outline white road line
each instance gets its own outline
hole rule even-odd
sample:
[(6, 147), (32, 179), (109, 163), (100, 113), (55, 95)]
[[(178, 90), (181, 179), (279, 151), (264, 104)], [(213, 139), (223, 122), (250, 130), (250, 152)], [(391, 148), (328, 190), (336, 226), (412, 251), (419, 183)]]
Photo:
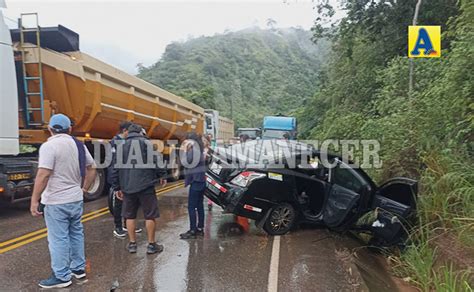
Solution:
[(268, 280), (268, 292), (277, 292), (278, 290), (278, 276), (279, 264), (280, 242), (280, 236), (274, 236), (272, 250), (270, 265), (269, 275)]

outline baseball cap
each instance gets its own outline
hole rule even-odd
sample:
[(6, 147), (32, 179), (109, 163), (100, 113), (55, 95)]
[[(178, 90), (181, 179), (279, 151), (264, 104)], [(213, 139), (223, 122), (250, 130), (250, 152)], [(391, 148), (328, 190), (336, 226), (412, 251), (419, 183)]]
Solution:
[(62, 114), (56, 114), (51, 117), (49, 122), (49, 126), (53, 131), (58, 133), (67, 131), (71, 126), (71, 122), (69, 118), (66, 115)]

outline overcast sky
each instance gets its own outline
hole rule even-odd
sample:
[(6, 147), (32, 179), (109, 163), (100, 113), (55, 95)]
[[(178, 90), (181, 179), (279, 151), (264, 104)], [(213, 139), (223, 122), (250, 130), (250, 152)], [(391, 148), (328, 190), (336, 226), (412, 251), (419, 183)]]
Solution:
[(93, 1), (22, 1), (18, 0), (12, 1), (6, 0), (7, 8), (3, 12), (10, 20), (6, 20), (8, 25), (12, 27), (17, 26), (12, 20), (16, 20), (22, 12), (39, 12), (40, 26), (56, 26), (60, 24), (80, 34), (80, 44), (81, 50), (130, 73), (136, 73), (136, 63), (151, 65), (159, 59), (168, 44), (174, 41), (183, 41), (191, 37), (221, 33), (227, 30), (238, 30), (253, 26), (265, 27), (267, 19), (272, 18), (277, 22), (277, 27), (285, 27), (300, 26), (306, 29), (311, 27), (315, 18), (312, 1), (281, 0), (252, 2), (248, 1), (221, 1), (217, 2), (199, 1), (137, 1), (119, 2), (105, 1), (101, 2)]

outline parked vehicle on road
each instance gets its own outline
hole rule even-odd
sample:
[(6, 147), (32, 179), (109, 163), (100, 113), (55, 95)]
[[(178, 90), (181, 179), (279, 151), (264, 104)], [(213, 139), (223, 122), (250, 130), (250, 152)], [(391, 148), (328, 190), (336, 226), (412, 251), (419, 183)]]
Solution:
[(284, 139), (286, 135), (288, 140), (297, 140), (297, 121), (295, 117), (275, 116), (266, 116), (263, 121), (262, 134), (262, 139)]
[[(180, 167), (178, 159), (170, 154), (176, 153), (176, 147), (167, 147), (165, 140), (183, 141), (187, 132), (193, 131), (202, 134), (204, 130), (204, 110), (197, 105), (145, 81), (111, 66), (79, 50), (79, 35), (65, 27), (40, 27), (35, 13), (22, 14), (19, 20), (20, 27), (9, 31), (0, 12), (0, 101), (1, 107), (0, 122), (0, 201), (11, 203), (29, 200), (33, 183), (37, 158), (37, 151), (27, 155), (19, 155), (19, 144), (33, 145), (36, 149), (49, 138), (47, 127), (51, 114), (62, 113), (68, 116), (73, 123), (73, 135), (85, 143), (92, 155), (96, 154), (92, 149), (92, 141), (98, 140), (107, 141), (116, 134), (120, 122), (126, 120), (131, 121), (142, 126), (153, 143), (161, 147), (163, 154), (171, 163), (170, 176), (175, 179), (180, 177)], [(105, 169), (98, 169), (95, 182), (85, 197), (90, 200), (98, 198), (105, 188)], [(101, 151), (95, 159), (103, 162), (105, 152)], [(30, 25), (25, 27), (21, 23)]]
[(205, 134), (210, 134), (214, 142), (221, 144), (229, 144), (231, 139), (234, 137), (234, 123), (231, 119), (221, 116), (218, 111), (213, 109), (204, 109), (205, 113), (204, 130)]
[(248, 136), (250, 140), (254, 140), (261, 137), (261, 129), (259, 128), (238, 128), (237, 131), (237, 137), (239, 137), (242, 135), (248, 135)]
[[(343, 161), (341, 157), (323, 153), (303, 143), (292, 141), (276, 141), (256, 140), (245, 143), (246, 150), (238, 149), (243, 145), (235, 145), (224, 150), (214, 152), (206, 175), (207, 183), (206, 196), (229, 212), (252, 219), (270, 235), (282, 235), (291, 230), (296, 224), (304, 222), (324, 225), (335, 230), (353, 230), (370, 233), (377, 244), (387, 246), (399, 243), (405, 237), (408, 224), (414, 217), (416, 209), (417, 181), (401, 177), (392, 179), (379, 186), (360, 168), (354, 167)], [(264, 147), (266, 150), (264, 167), (256, 167), (258, 154)], [(362, 224), (359, 219), (366, 214), (373, 214), (374, 218)], [(269, 142), (278, 144), (269, 148), (262, 145)], [(325, 159), (333, 167), (327, 167), (322, 163)], [(274, 153), (268, 153), (268, 149), (274, 149)], [(241, 165), (245, 159), (248, 166)]]

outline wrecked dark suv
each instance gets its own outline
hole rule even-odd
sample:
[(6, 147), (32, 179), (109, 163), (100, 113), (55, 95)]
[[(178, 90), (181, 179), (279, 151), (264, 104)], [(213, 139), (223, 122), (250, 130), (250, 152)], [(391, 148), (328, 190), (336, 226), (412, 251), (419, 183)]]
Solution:
[[(416, 209), (417, 181), (401, 177), (391, 179), (380, 186), (376, 185), (362, 169), (350, 166), (339, 157), (322, 153), (303, 143), (287, 141), (279, 141), (276, 146), (266, 147), (261, 145), (266, 142), (258, 140), (232, 146), (224, 150), (217, 149), (212, 155), (206, 175), (207, 183), (206, 196), (229, 212), (255, 220), (257, 225), (272, 235), (283, 235), (299, 223), (307, 223), (322, 224), (337, 231), (353, 230), (371, 234), (374, 244), (388, 246), (398, 244), (406, 237), (407, 228), (414, 217)], [(332, 167), (326, 167), (322, 162), (324, 158)], [(256, 163), (256, 158), (264, 161), (263, 165)]]

